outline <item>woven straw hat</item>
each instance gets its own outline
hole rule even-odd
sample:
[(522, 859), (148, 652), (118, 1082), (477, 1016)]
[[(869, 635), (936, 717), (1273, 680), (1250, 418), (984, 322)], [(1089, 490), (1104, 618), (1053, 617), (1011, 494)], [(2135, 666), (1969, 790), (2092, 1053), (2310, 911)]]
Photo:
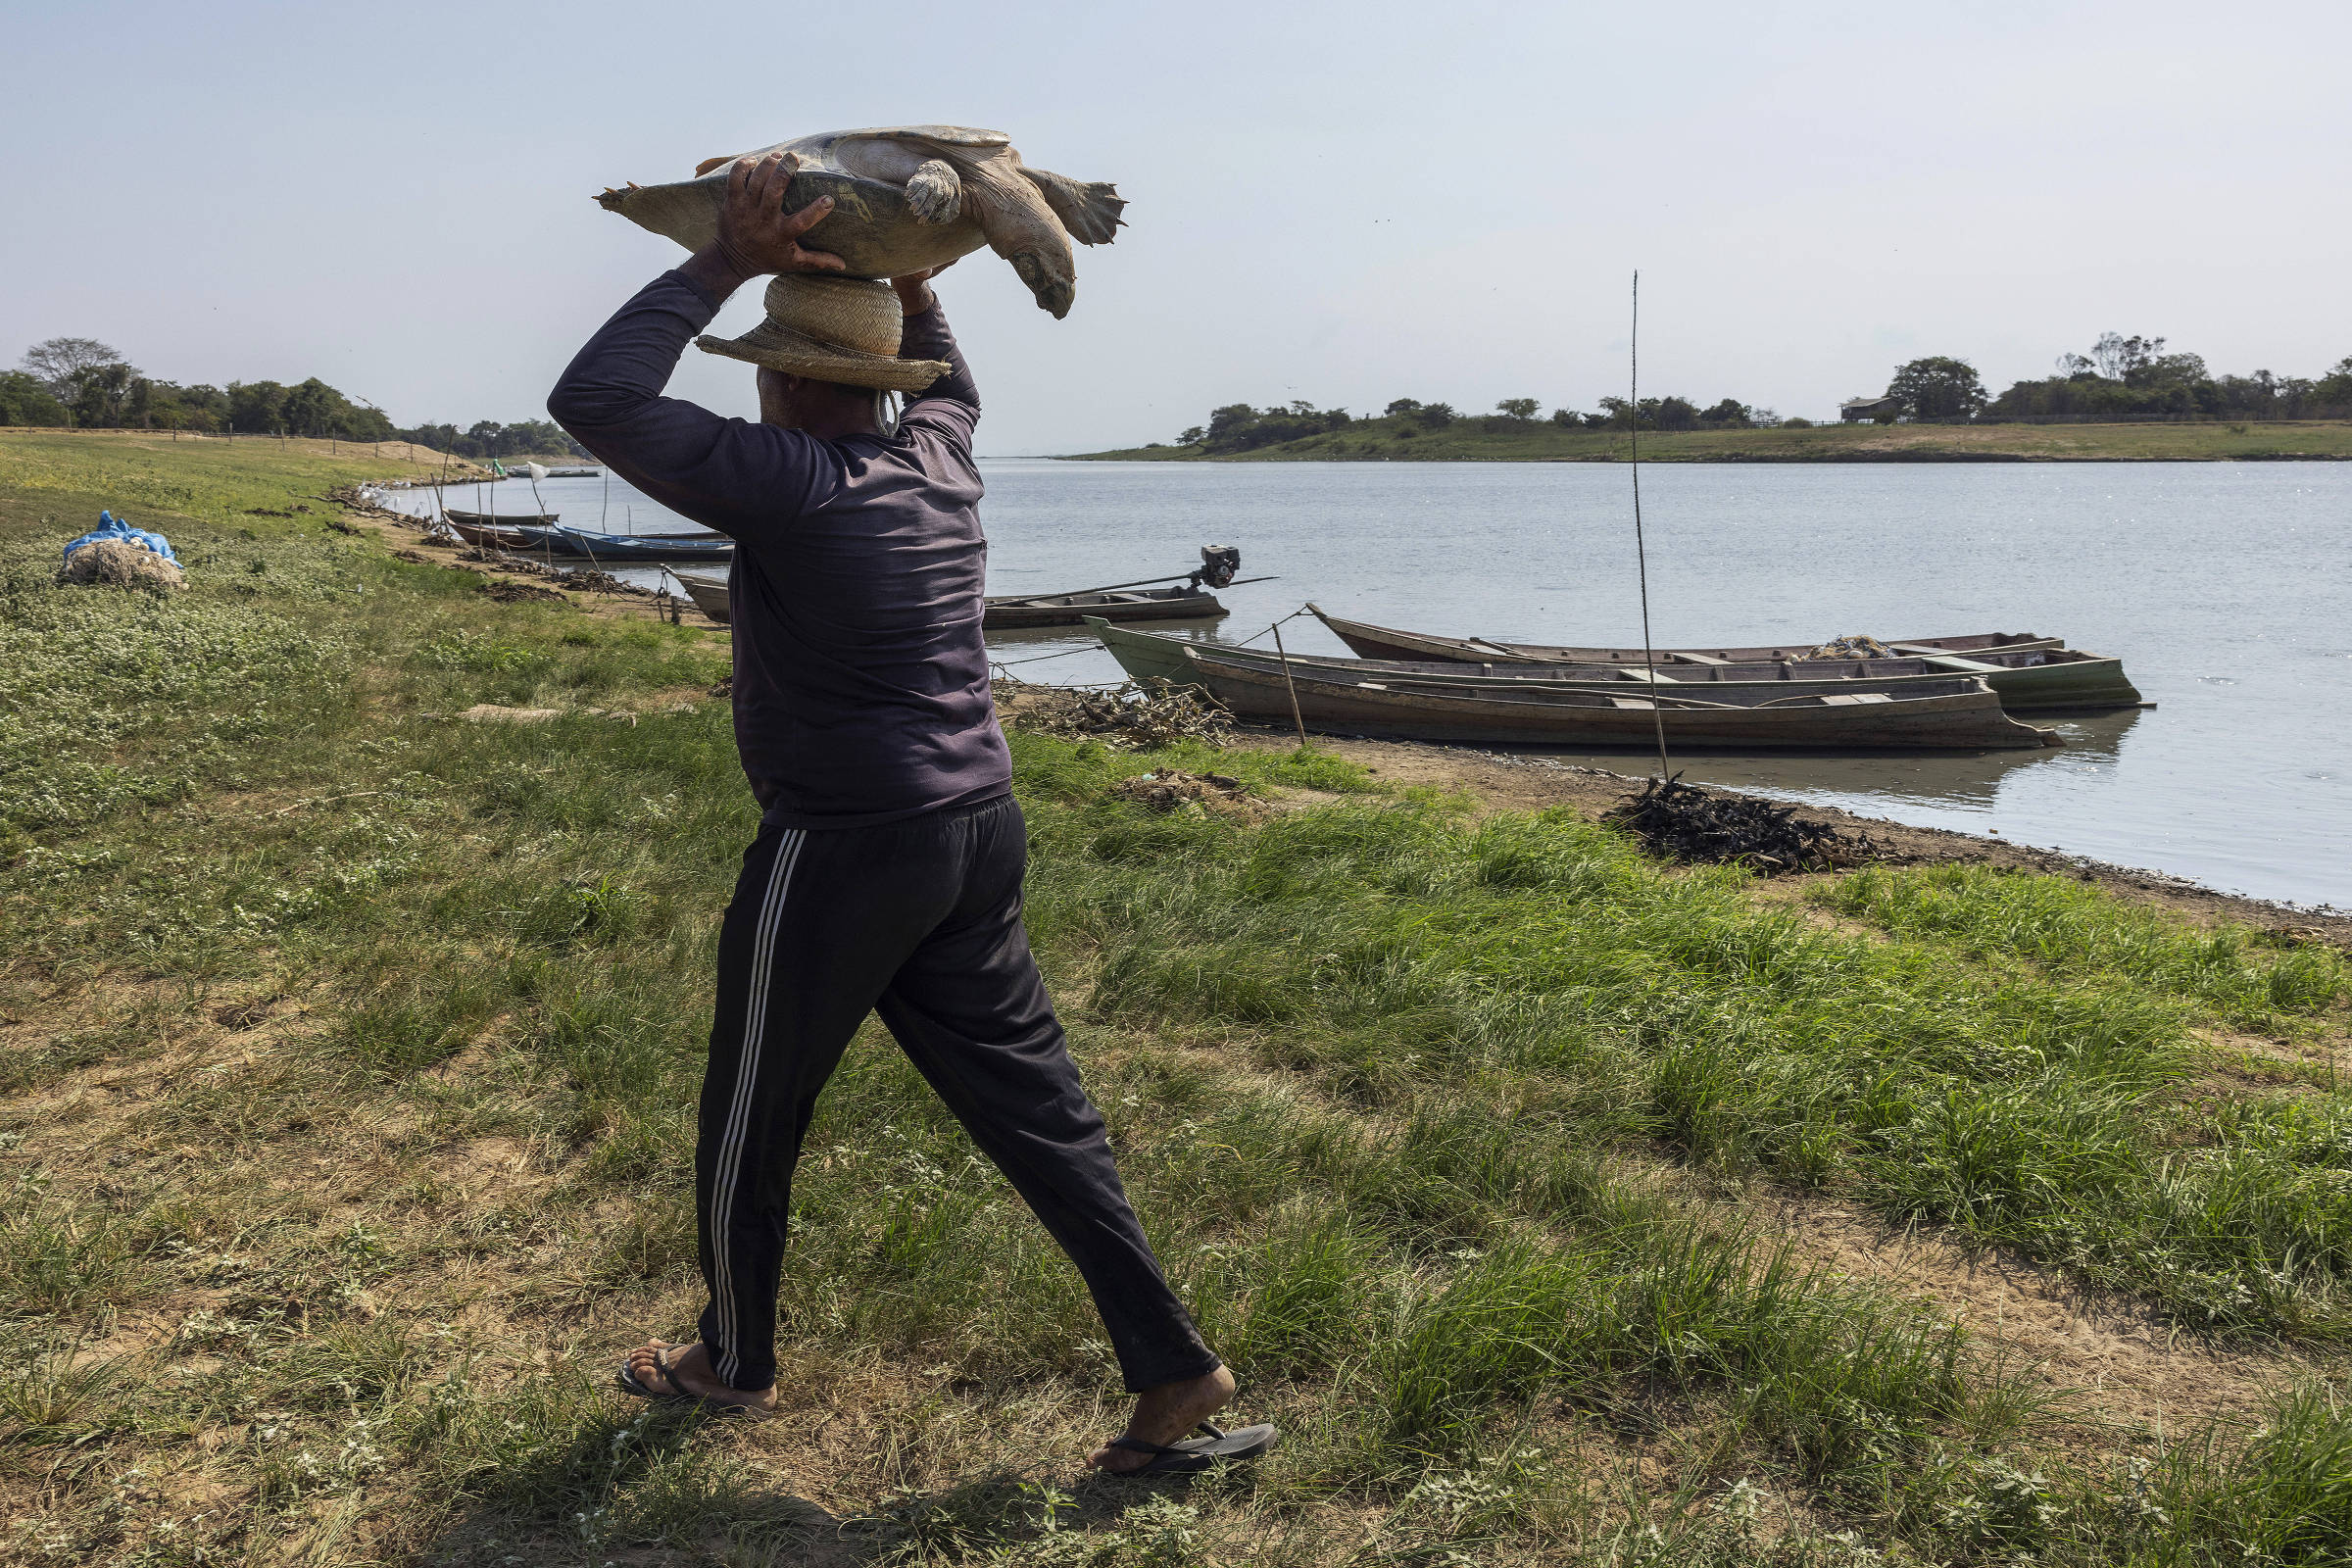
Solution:
[(707, 351), (798, 375), (833, 382), (903, 392), (922, 390), (951, 368), (943, 362), (899, 359), (902, 311), (895, 291), (884, 281), (812, 274), (782, 273), (771, 278), (764, 295), (765, 319), (751, 331), (732, 341), (708, 334), (697, 337), (697, 346)]

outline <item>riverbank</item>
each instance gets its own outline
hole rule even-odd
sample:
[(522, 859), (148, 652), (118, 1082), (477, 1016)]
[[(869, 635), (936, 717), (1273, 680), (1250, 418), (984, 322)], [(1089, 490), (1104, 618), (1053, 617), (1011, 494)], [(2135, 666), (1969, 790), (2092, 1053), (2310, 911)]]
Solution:
[(368, 480), (416, 484), (446, 476), (450, 482), (488, 479), (486, 467), (408, 442), (359, 443), (322, 438), (220, 437), (163, 430), (69, 430), (0, 425), (0, 482), (17, 492), (105, 493), (121, 507), (163, 507), (216, 521), (239, 514), (255, 504), (280, 509), (318, 500), (329, 485)]
[[(1684, 463), (2352, 461), (2352, 421), (2234, 423), (2189, 423), (1918, 425), (1837, 424), (1814, 427), (1643, 432), (1639, 443), (1642, 461)], [(1176, 462), (1622, 462), (1632, 449), (1626, 433), (1558, 426), (1543, 421), (1471, 416), (1432, 429), (1401, 416), (1360, 419), (1337, 431), (1235, 454), (1209, 456), (1197, 447), (1152, 446), (1070, 455), (1069, 461)]]
[[(1875, 863), (1908, 866), (1961, 866), (2069, 878), (2130, 901), (2155, 905), (2202, 922), (2237, 924), (2286, 942), (2318, 941), (2352, 953), (2352, 913), (2219, 892), (2188, 879), (1972, 833), (1909, 824), (1822, 805), (1806, 804), (1802, 815), (1873, 841)], [(1399, 787), (1426, 787), (1469, 797), (1481, 809), (1540, 811), (1565, 808), (1594, 821), (1641, 788), (1647, 776), (1557, 762), (1535, 756), (1518, 756), (1424, 743), (1316, 737), (1316, 750), (1364, 767), (1371, 776)], [(1287, 751), (1297, 742), (1279, 730), (1238, 729), (1234, 744)], [(1818, 885), (1820, 877), (1782, 878), (1780, 887)]]
[[(1420, 748), (1180, 743), (1144, 752), (1014, 726), (1015, 786), (1032, 826), (1032, 937), (1154, 1243), (1243, 1386), (1237, 1418), (1278, 1420), (1286, 1442), (1253, 1475), (1158, 1490), (1082, 1479), (1074, 1457), (1116, 1425), (1122, 1400), (1084, 1293), (1040, 1230), (877, 1029), (853, 1048), (810, 1131), (783, 1299), (784, 1420), (714, 1422), (612, 1396), (607, 1368), (642, 1332), (689, 1332), (696, 1301), (690, 1146), (717, 918), (757, 816), (733, 758), (723, 634), (524, 600), (287, 504), (364, 475), (309, 456), (281, 472), (16, 465), (0, 440), (0, 1173), (16, 1193), (0, 1223), (0, 1495), (20, 1559), (1204, 1563), (1240, 1560), (1858, 1564), (1874, 1558), (2111, 1564), (2284, 1558), (2352, 1534), (2351, 1421), (2322, 1381), (2345, 1338), (2346, 959), (2296, 922), (2023, 866), (1897, 860), (1802, 880), (1657, 863), (1592, 815), (1625, 784)], [(182, 491), (182, 506), (133, 505), (189, 562), (190, 587), (164, 600), (52, 586), (56, 548), (127, 478)], [(1160, 812), (1131, 780), (1172, 768), (1237, 783)]]

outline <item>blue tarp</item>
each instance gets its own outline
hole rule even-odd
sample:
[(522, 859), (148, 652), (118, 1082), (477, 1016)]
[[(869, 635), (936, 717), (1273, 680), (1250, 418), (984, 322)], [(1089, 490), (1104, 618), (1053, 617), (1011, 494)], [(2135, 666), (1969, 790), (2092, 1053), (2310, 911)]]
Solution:
[(65, 547), (64, 555), (69, 558), (75, 550), (103, 540), (117, 540), (142, 546), (176, 564), (176, 559), (167, 538), (158, 533), (133, 527), (126, 520), (114, 517), (111, 513), (102, 511), (99, 527), (74, 540)]

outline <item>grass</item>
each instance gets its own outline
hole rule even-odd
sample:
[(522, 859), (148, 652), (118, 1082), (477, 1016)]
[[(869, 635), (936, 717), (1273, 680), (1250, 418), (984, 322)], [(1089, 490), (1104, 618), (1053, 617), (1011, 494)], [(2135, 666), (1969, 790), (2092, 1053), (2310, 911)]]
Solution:
[[(717, 915), (754, 820), (720, 702), (724, 642), (692, 630), (487, 600), (466, 574), (404, 564), (311, 517), (251, 517), (356, 466), (209, 449), (187, 468), (82, 438), (0, 479), (0, 1550), (10, 1562), (1713, 1563), (2329, 1561), (2352, 1534), (2352, 1410), (2261, 1348), (2331, 1354), (2344, 1334), (2346, 1116), (2331, 1085), (2289, 1073), (2214, 1089), (2217, 1030), (2339, 1041), (2346, 974), (2327, 951), (2198, 926), (2058, 880), (1874, 870), (1821, 884), (1810, 908), (1762, 898), (1744, 873), (1668, 869), (1570, 813), (1477, 815), (1465, 801), (1391, 791), (1331, 755), (1183, 747), (1151, 755), (1016, 733), (1017, 785), (1032, 824), (1031, 929), (1154, 1245), (1284, 1446), (1258, 1470), (1159, 1491), (1078, 1479), (1071, 1458), (1119, 1417), (1116, 1377), (1086, 1296), (1049, 1239), (877, 1030), (852, 1050), (811, 1129), (780, 1309), (791, 1420), (749, 1427), (630, 1405), (599, 1386), (618, 1348), (696, 1311), (690, 1143)], [(1757, 1200), (1808, 1193), (2052, 1264), (2243, 1360), (2272, 1402), (2179, 1430), (2113, 1422), (1959, 1321), (1954, 1303), (1853, 1279)], [(168, 601), (50, 586), (56, 544), (139, 476), (187, 491), (178, 511), (133, 510), (190, 560), (191, 588)], [(1144, 811), (1108, 789), (1156, 764), (1338, 798), (1251, 818)], [(480, 702), (565, 710), (545, 725), (467, 724), (452, 716)]]
[[(1826, 424), (1812, 427), (1643, 433), (1639, 449), (1644, 462), (2227, 461), (2352, 458), (2352, 424), (2338, 420), (2252, 423), (2183, 423), (1924, 425)], [(1208, 457), (1196, 448), (1156, 446), (1073, 455), (1096, 460), (1190, 462), (1345, 461), (1623, 461), (1630, 455), (1627, 434), (1474, 416), (1432, 431), (1403, 416), (1359, 419), (1343, 430), (1226, 456)]]

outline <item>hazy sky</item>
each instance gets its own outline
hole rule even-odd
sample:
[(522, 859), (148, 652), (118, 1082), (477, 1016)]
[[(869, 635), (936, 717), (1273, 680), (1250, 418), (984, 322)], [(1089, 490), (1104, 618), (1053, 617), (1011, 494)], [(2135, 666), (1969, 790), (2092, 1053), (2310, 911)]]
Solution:
[[(1996, 389), (2109, 328), (2165, 335), (2225, 370), (2313, 374), (2352, 351), (2352, 4), (2015, 4), (1325, 5), (861, 5), (144, 4), (28, 0), (0, 23), (0, 363), (54, 333), (104, 338), (152, 374), (180, 381), (320, 377), (409, 421), (539, 416), (551, 379), (602, 317), (682, 252), (592, 204), (603, 185), (684, 177), (700, 159), (827, 128), (931, 121), (1003, 128), (1032, 165), (1116, 183), (1132, 204), (1118, 244), (1080, 252), (1077, 306), (1056, 323), (988, 253), (965, 260), (941, 288), (984, 392), (983, 452), (1046, 453), (1164, 439), (1219, 403), (1307, 400), (1363, 411), (1403, 395), (1481, 410), (1509, 395), (1585, 408), (1623, 387), (1627, 274), (1642, 270), (1644, 389), (1821, 416), (1921, 353), (1969, 357)], [(691, 351), (673, 389), (730, 413), (753, 413), (749, 368)], [(733, 332), (757, 317), (752, 288), (720, 319)]]

